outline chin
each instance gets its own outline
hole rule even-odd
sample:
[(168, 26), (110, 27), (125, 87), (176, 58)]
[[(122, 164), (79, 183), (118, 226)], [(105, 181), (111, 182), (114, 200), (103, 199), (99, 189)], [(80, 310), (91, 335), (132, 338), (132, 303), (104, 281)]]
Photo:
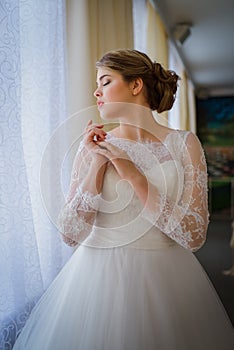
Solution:
[(99, 110), (100, 116), (103, 120), (114, 121), (120, 121), (118, 120), (130, 114), (128, 113), (131, 112), (133, 105), (125, 102), (112, 102), (110, 103), (105, 103)]
[(114, 120), (113, 121), (119, 118), (120, 112), (119, 104), (113, 103), (106, 103), (99, 109), (100, 117), (104, 120), (110, 121)]

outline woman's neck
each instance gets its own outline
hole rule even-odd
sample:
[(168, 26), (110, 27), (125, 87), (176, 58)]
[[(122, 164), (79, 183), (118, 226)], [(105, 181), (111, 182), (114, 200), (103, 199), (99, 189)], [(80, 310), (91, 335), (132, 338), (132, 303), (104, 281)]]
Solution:
[(133, 118), (130, 118), (125, 120), (121, 120), (117, 131), (117, 135), (116, 136), (127, 139), (139, 141), (139, 140), (152, 139), (153, 139), (158, 136), (156, 136), (157, 132), (160, 128), (162, 126), (156, 122), (151, 111), (151, 113), (145, 113), (139, 116), (139, 117), (135, 115)]

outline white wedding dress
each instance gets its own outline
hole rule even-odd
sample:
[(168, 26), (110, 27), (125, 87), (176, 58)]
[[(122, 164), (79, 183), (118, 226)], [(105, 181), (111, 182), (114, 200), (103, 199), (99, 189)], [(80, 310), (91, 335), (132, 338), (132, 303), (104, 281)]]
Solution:
[[(69, 233), (65, 241), (72, 245), (80, 242), (78, 247), (68, 262), (39, 301), (16, 342), (13, 350), (229, 350), (234, 349), (233, 329), (212, 285), (193, 253), (204, 243), (207, 223), (207, 180), (204, 157), (200, 147), (193, 153), (188, 144), (188, 139), (195, 140), (195, 136), (188, 132), (172, 131), (162, 143), (152, 142), (136, 142), (116, 138), (108, 133), (107, 141), (123, 149), (149, 180), (149, 195), (151, 199), (151, 209), (144, 209), (127, 181), (120, 180), (112, 165), (108, 165), (105, 174), (102, 193), (95, 196), (82, 190), (82, 186), (77, 187), (77, 176), (81, 182), (90, 165), (87, 159), (78, 175), (76, 167), (74, 169), (70, 196), (60, 215), (60, 228), (64, 234)], [(160, 201), (152, 201), (156, 185), (160, 192)], [(77, 159), (82, 156), (82, 144), (78, 152)]]

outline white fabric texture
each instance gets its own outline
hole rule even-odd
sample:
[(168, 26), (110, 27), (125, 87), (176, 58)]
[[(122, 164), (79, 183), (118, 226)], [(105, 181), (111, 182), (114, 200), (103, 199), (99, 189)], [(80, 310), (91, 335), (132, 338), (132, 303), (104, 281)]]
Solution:
[[(65, 5), (63, 0), (50, 1), (44, 0), (13, 0), (0, 2), (0, 104), (0, 185), (1, 189), (0, 212), (0, 349), (12, 349), (15, 340), (25, 323), (30, 313), (32, 308), (61, 269), (72, 253), (71, 248), (65, 247), (55, 227), (48, 217), (41, 200), (40, 174), (43, 152), (53, 132), (66, 118), (65, 67), (64, 51)], [(48, 183), (56, 181), (54, 174), (57, 162), (56, 157), (46, 170), (47, 174), (46, 178)], [(53, 190), (50, 194), (51, 201), (56, 202), (56, 194)], [(65, 143), (65, 138), (60, 140), (60, 144)]]
[[(92, 202), (92, 195), (88, 193), (88, 202), (82, 203), (87, 196), (82, 190), (82, 186), (78, 191), (74, 190), (78, 173), (71, 183), (71, 195), (60, 216), (60, 221), (69, 232), (61, 231), (69, 238), (71, 217), (67, 212), (70, 203), (75, 197), (76, 209), (72, 214), (78, 231), (78, 221), (89, 223), (92, 230), (87, 230), (83, 236), (83, 225), (78, 233), (71, 236), (72, 241), (80, 244), (74, 254), (39, 302), (18, 339), (13, 350), (65, 350), (111, 350), (179, 350), (232, 350), (234, 343), (233, 328), (218, 298), (205, 273), (191, 251), (204, 244), (208, 217), (207, 213), (206, 178), (204, 158), (201, 148), (193, 152), (186, 146), (197, 137), (190, 133), (174, 131), (167, 136), (163, 143), (147, 142), (135, 142), (115, 138), (108, 134), (107, 140), (125, 150), (136, 165), (148, 178), (150, 183), (149, 204), (146, 211), (141, 205), (128, 182), (120, 180), (113, 167), (109, 165), (106, 171), (101, 195)], [(154, 195), (154, 184), (158, 186), (162, 200), (156, 201)], [(188, 155), (193, 158), (194, 166), (188, 163)], [(195, 192), (201, 205), (198, 209)], [(93, 214), (90, 222), (86, 212)], [(83, 153), (81, 145), (77, 159)], [(189, 212), (189, 221), (184, 215)], [(79, 178), (82, 184), (83, 175)]]
[[(131, 205), (125, 207), (125, 211), (131, 211), (125, 214), (127, 218), (135, 216), (134, 221), (138, 223), (139, 219), (146, 219), (153, 225), (183, 246), (194, 251), (202, 246), (204, 242), (208, 221), (207, 198), (207, 175), (204, 154), (199, 143), (195, 144), (199, 149), (193, 154), (186, 143), (186, 137), (195, 138), (192, 133), (175, 131), (170, 133), (163, 144), (159, 142), (150, 142), (142, 143), (119, 139), (108, 135), (107, 140), (126, 151), (132, 160), (147, 177), (149, 185), (149, 201), (151, 201), (151, 210), (143, 208), (136, 197), (132, 199)], [(79, 243), (79, 235), (81, 231), (85, 230), (87, 234), (91, 231), (96, 211), (100, 209), (98, 224), (104, 212), (103, 222), (99, 226), (106, 226), (105, 212), (102, 202), (100, 208), (98, 195), (90, 201), (91, 194), (82, 194), (82, 189), (78, 184), (82, 182), (90, 163), (89, 157), (83, 155), (83, 148), (81, 143), (73, 171), (70, 195), (59, 220), (60, 231), (66, 236)], [(121, 185), (125, 194), (121, 193), (121, 199), (125, 198), (124, 206), (131, 195), (131, 189), (126, 183)], [(85, 211), (91, 214), (88, 221), (81, 215), (77, 215), (77, 211)], [(154, 185), (160, 192), (160, 198), (151, 199), (154, 195)], [(114, 198), (108, 198), (107, 204), (110, 214)], [(120, 219), (115, 215), (115, 225), (119, 226)], [(143, 215), (137, 215), (140, 207)], [(106, 173), (114, 171), (110, 168)], [(137, 212), (132, 212), (134, 207)], [(75, 222), (77, 223), (74, 231)], [(118, 177), (115, 182), (118, 183)]]

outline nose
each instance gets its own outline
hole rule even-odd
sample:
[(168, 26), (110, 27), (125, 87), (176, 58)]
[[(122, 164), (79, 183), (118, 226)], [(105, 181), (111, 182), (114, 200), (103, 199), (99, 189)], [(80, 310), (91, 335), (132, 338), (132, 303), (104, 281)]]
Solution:
[(94, 92), (94, 97), (98, 98), (99, 97), (102, 95), (101, 91), (98, 87)]

